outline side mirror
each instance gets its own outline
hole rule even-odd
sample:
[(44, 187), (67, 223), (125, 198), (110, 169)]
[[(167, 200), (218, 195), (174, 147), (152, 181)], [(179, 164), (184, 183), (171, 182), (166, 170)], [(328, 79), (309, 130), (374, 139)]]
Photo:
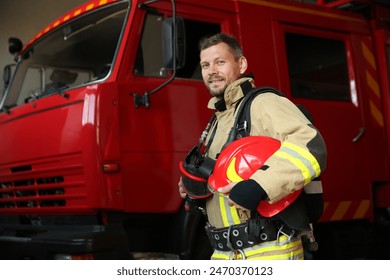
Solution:
[(185, 31), (184, 22), (183, 18), (179, 18), (175, 16), (176, 12), (175, 11), (174, 1), (172, 0), (174, 17), (168, 18), (164, 20), (162, 25), (163, 57), (163, 62), (165, 70), (173, 70), (172, 74), (169, 79), (162, 84), (155, 88), (149, 92), (146, 92), (142, 95), (134, 94), (134, 102), (136, 108), (144, 104), (146, 108), (150, 108), (150, 95), (158, 91), (174, 80), (176, 76), (176, 70), (184, 66), (185, 64)]
[[(184, 19), (180, 17), (176, 17), (174, 22), (173, 16), (164, 20), (162, 29), (163, 45), (163, 59), (164, 67), (169, 70), (174, 70), (174, 61), (176, 58), (176, 69), (182, 68), (185, 64), (185, 55), (186, 43), (185, 32)], [(174, 57), (174, 53), (176, 53), (176, 57)], [(173, 25), (175, 21), (175, 26)]]
[(8, 41), (9, 51), (12, 55), (19, 53), (23, 48), (23, 44), (21, 40), (19, 39), (14, 37), (10, 37)]

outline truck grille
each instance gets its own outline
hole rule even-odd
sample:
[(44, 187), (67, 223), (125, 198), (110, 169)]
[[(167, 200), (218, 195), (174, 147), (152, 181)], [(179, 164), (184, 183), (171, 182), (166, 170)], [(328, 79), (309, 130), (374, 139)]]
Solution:
[[(64, 181), (63, 176), (54, 176), (56, 177), (40, 178), (33, 178), (25, 180), (20, 180), (12, 182), (0, 182), (0, 187), (4, 192), (0, 192), (0, 198), (14, 199), (10, 201), (0, 202), (0, 208), (27, 207), (36, 207), (65, 206), (66, 202), (64, 199), (53, 199), (53, 196), (62, 196), (65, 192), (65, 188), (56, 186)], [(30, 197), (35, 198), (32, 200), (24, 200)], [(44, 198), (49, 198), (48, 200), (44, 200)], [(35, 199), (40, 198), (42, 199)]]
[(31, 164), (25, 165), (14, 166), (6, 168), (0, 168), (0, 212), (20, 212), (29, 207), (29, 214), (33, 207), (41, 212), (56, 208), (78, 208), (82, 205), (86, 206), (85, 200), (87, 198), (80, 155), (68, 155), (54, 160), (44, 161), (38, 161)]

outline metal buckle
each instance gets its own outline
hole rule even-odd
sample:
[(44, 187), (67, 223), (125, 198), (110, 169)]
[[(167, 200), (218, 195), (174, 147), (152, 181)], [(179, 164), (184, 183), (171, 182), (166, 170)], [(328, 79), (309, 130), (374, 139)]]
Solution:
[(232, 260), (234, 260), (237, 253), (237, 252), (241, 254), (242, 258), (242, 260), (246, 260), (246, 257), (244, 251), (241, 249), (234, 249), (230, 239), (231, 233), (233, 229), (233, 225), (232, 225), (228, 228), (227, 235), (227, 245), (230, 250), (231, 250), (229, 259)]
[(241, 249), (236, 249), (238, 250), (232, 251), (231, 250), (230, 254), (229, 260), (237, 260), (236, 255), (237, 257), (237, 253), (240, 253), (242, 257), (242, 260), (246, 260), (245, 252)]
[(247, 126), (248, 126), (246, 119), (243, 123), (237, 124), (236, 129), (238, 130), (236, 131), (247, 130)]
[[(277, 236), (276, 243), (278, 246), (282, 246), (285, 245), (290, 242), (291, 238), (294, 236), (295, 232), (295, 230), (291, 230), (291, 233), (289, 234), (283, 231), (284, 225), (282, 225), (278, 231)], [(282, 242), (279, 241), (279, 239), (282, 234), (288, 238)]]
[(226, 239), (227, 237), (227, 245), (230, 250), (234, 252), (234, 249), (230, 239), (232, 228), (233, 230), (233, 225), (231, 225), (228, 229), (227, 235)]

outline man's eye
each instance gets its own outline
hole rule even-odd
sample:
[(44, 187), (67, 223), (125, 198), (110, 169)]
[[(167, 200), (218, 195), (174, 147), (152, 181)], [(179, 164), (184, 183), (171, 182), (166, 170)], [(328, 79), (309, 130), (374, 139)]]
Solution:
[(206, 69), (210, 66), (208, 64), (204, 64), (202, 65), (201, 66), (202, 69)]
[(224, 61), (218, 61), (217, 63), (218, 65), (222, 65), (226, 62)]

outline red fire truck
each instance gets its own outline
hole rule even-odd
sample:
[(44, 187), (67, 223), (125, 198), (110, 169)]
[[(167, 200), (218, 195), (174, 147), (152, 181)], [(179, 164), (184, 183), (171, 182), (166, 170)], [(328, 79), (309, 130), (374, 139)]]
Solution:
[(311, 113), (327, 144), (328, 150), (328, 167), (322, 178), (325, 201), (324, 213), (318, 224), (314, 225), (319, 247), (315, 257), (328, 259), (385, 258), (389, 245), (386, 237), (390, 202), (390, 120), (389, 58), (390, 54), (390, 7), (387, 1), (353, 0), (212, 0), (94, 0), (76, 8), (54, 21), (23, 46), (19, 39), (10, 38), (9, 50), (15, 57), (15, 63), (4, 68), (5, 91), (0, 102), (0, 254), (2, 259), (129, 259), (136, 252), (164, 252), (186, 259), (208, 258), (210, 251), (204, 232), (202, 215), (191, 215), (185, 211), (177, 189), (179, 174), (178, 164), (197, 141), (212, 112), (206, 109), (209, 96), (200, 77), (198, 42), (204, 36), (222, 31), (234, 35), (241, 43), (258, 86), (271, 86), (279, 89), (294, 102), (304, 105)]

